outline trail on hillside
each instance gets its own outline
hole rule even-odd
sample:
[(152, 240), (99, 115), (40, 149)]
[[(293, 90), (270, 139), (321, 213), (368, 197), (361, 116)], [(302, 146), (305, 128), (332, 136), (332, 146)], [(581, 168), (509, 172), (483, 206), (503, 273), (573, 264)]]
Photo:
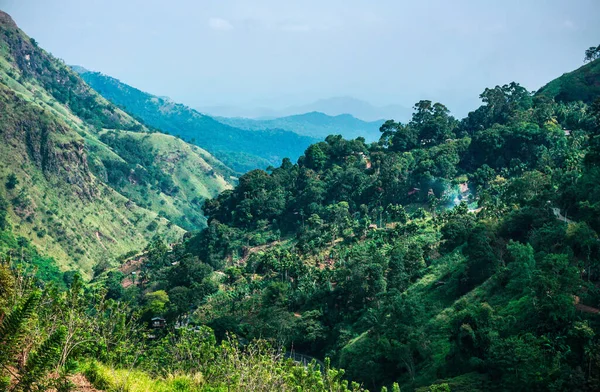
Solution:
[(558, 219), (567, 223), (570, 224), (577, 223), (569, 219), (565, 216), (561, 214), (560, 209), (561, 208), (553, 207), (552, 210), (557, 219)]
[(250, 256), (251, 255), (258, 252), (271, 248), (281, 243), (282, 242), (278, 240), (262, 245), (248, 248), (244, 248), (243, 250), (243, 254), (242, 258), (237, 261), (236, 264), (241, 265), (245, 264)]

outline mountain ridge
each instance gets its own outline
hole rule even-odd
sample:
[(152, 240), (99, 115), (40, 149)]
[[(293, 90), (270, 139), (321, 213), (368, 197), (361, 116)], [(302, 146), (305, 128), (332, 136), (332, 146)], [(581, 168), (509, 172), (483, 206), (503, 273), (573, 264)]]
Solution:
[(206, 150), (237, 171), (242, 172), (271, 165), (279, 164), (283, 158), (289, 157), (295, 159), (303, 153), (305, 148), (316, 140), (295, 133), (278, 129), (249, 131), (237, 128), (221, 123), (213, 118), (185, 105), (148, 93), (122, 82), (117, 79), (99, 72), (84, 71), (80, 75), (87, 83), (107, 99), (131, 113), (146, 124), (182, 137)]
[[(150, 130), (100, 96), (63, 63), (38, 47), (37, 42), (20, 30), (8, 14), (0, 12), (0, 138), (0, 196), (8, 201), (7, 211), (14, 232), (28, 239), (42, 251), (55, 258), (61, 268), (82, 271), (88, 278), (97, 263), (102, 260), (110, 262), (127, 253), (141, 251), (156, 234), (170, 241), (178, 241), (186, 230), (172, 222), (176, 221), (190, 229), (203, 227), (205, 220), (198, 205), (191, 203), (193, 196), (200, 205), (203, 197), (211, 197), (230, 186), (232, 171), (203, 151), (189, 151), (195, 162), (211, 162), (214, 166), (214, 174), (185, 172), (189, 182), (196, 185), (192, 191), (191, 187), (184, 187), (178, 178), (169, 181), (161, 156), (169, 152), (158, 144), (130, 144), (135, 154), (127, 155), (108, 145), (103, 136), (107, 131), (124, 138), (129, 132), (140, 137), (151, 135)], [(149, 204), (164, 200), (166, 211), (148, 210)], [(175, 151), (183, 149), (185, 142), (170, 136)], [(183, 157), (174, 165), (183, 170), (190, 158)], [(193, 222), (184, 218), (190, 216)]]
[(536, 96), (543, 96), (554, 99), (559, 102), (582, 101), (589, 104), (600, 95), (600, 59), (596, 59), (586, 64), (575, 70), (563, 74), (545, 85), (536, 92)]
[(410, 118), (411, 113), (411, 109), (404, 106), (391, 104), (382, 106), (376, 106), (366, 101), (348, 96), (341, 96), (321, 99), (315, 101), (307, 104), (291, 106), (279, 109), (272, 109), (263, 107), (251, 108), (244, 108), (240, 107), (223, 105), (219, 106), (200, 106), (199, 110), (217, 117), (241, 117), (259, 120), (265, 120), (302, 114), (309, 113), (314, 111), (323, 113), (331, 116), (335, 116), (343, 114), (349, 114), (365, 122), (376, 121), (383, 119), (393, 119), (404, 122)]
[(215, 117), (220, 122), (240, 128), (249, 130), (266, 129), (282, 129), (311, 137), (323, 139), (332, 134), (340, 134), (346, 138), (350, 138), (363, 137), (370, 142), (378, 140), (380, 136), (379, 128), (386, 121), (382, 120), (367, 122), (359, 119), (347, 113), (331, 116), (321, 112), (315, 111), (311, 112), (264, 120), (244, 118), (238, 118)]

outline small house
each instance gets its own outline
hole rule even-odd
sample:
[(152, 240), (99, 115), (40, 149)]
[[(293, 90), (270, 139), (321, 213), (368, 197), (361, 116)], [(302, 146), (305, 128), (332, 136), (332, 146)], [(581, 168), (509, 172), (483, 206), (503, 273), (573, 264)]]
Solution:
[(421, 190), (418, 188), (411, 188), (413, 189), (408, 192), (409, 197), (410, 196), (411, 196), (419, 192)]
[(160, 329), (165, 328), (166, 324), (166, 320), (164, 318), (158, 317), (154, 317), (153, 319), (152, 317), (150, 324), (151, 328), (156, 329)]

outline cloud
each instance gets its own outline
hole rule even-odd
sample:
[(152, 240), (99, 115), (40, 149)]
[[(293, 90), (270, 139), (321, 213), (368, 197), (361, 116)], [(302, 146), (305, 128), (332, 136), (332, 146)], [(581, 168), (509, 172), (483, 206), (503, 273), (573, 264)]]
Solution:
[(563, 22), (563, 27), (567, 29), (575, 29), (576, 27), (576, 25), (569, 19), (568, 19)]
[(208, 19), (208, 24), (211, 29), (218, 31), (229, 31), (234, 29), (234, 26), (227, 20), (222, 18), (216, 17), (212, 17)]

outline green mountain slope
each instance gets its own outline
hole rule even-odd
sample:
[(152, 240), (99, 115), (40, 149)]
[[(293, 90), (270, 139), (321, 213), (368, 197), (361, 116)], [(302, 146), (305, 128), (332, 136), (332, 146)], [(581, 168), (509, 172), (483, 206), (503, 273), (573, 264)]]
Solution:
[(220, 117), (216, 118), (219, 122), (244, 129), (252, 130), (267, 129), (281, 129), (294, 132), (303, 135), (323, 139), (329, 135), (336, 134), (340, 134), (345, 138), (352, 139), (358, 137), (364, 137), (368, 142), (377, 141), (381, 135), (379, 129), (384, 122), (383, 120), (370, 122), (363, 121), (348, 114), (344, 114), (335, 116), (331, 116), (318, 112), (308, 113), (266, 120), (258, 120), (243, 118), (232, 118)]
[(149, 125), (178, 136), (205, 149), (229, 166), (238, 171), (243, 172), (257, 168), (264, 168), (270, 165), (278, 165), (284, 157), (297, 158), (308, 145), (316, 140), (283, 130), (263, 130), (249, 131), (229, 126), (184, 105), (175, 103), (165, 98), (154, 96), (123, 83), (116, 79), (97, 72), (90, 72), (79, 67), (75, 67), (85, 81), (107, 99), (142, 120)]
[(559, 102), (565, 102), (582, 101), (589, 104), (600, 96), (600, 59), (597, 59), (571, 72), (566, 73), (542, 87), (535, 95), (546, 96), (554, 99)]
[[(185, 228), (200, 228), (204, 223), (199, 206), (203, 198), (212, 197), (229, 186), (231, 171), (207, 153), (171, 136), (150, 134), (144, 126), (90, 89), (71, 69), (41, 49), (21, 31), (7, 14), (0, 12), (0, 193), (9, 203), (8, 212), (14, 233), (28, 238), (46, 254), (54, 257), (62, 268), (76, 269), (89, 273), (96, 262), (113, 260), (123, 254), (144, 249), (149, 239), (158, 234), (170, 242), (181, 238)], [(135, 153), (127, 155), (125, 140)]]
[[(153, 287), (164, 291), (152, 293), (177, 300), (186, 295), (185, 306), (172, 304), (164, 313), (173, 320), (195, 308), (190, 320), (199, 325), (209, 325), (220, 338), (232, 332), (246, 340), (262, 338), (310, 357), (331, 358), (334, 365), (344, 368), (348, 377), (375, 392), (399, 382), (405, 391), (468, 391), (599, 390), (598, 369), (600, 365), (600, 168), (600, 109), (579, 102), (569, 103), (535, 99), (526, 89), (515, 83), (484, 90), (481, 97), (484, 104), (459, 122), (443, 104), (418, 101), (412, 120), (406, 124), (389, 121), (384, 124), (378, 144), (332, 136), (307, 148), (295, 165), (290, 160), (270, 171), (254, 170), (240, 177), (237, 187), (204, 204), (209, 228), (189, 237), (176, 251), (149, 255)], [(205, 277), (213, 271), (218, 283), (208, 287)], [(204, 287), (200, 299), (196, 287)], [(197, 280), (187, 278), (192, 270)]]
[[(177, 225), (192, 231), (206, 226), (206, 222), (200, 207), (205, 199), (211, 198), (230, 187), (232, 171), (205, 151), (196, 146), (191, 145), (175, 137), (161, 133), (145, 133), (126, 131), (103, 130), (98, 138), (119, 155), (99, 153), (101, 163), (106, 169), (106, 181), (121, 193), (134, 200), (138, 204), (167, 218)], [(143, 183), (154, 185), (148, 186), (139, 186)]]

